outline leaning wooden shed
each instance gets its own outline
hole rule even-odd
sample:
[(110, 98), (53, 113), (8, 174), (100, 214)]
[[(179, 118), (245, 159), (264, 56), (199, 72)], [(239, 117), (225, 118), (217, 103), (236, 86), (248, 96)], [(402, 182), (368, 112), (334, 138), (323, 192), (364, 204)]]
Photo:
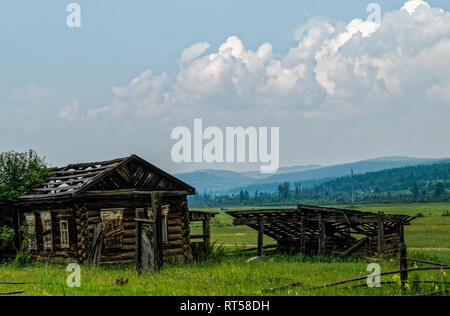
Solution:
[(367, 256), (386, 254), (394, 254), (400, 250), (400, 246), (404, 241), (404, 226), (409, 224), (415, 218), (405, 215), (388, 215), (381, 212), (377, 214), (346, 209), (301, 205), (294, 209), (281, 209), (238, 211), (229, 211), (228, 214), (234, 217), (233, 225), (246, 225), (258, 231), (258, 251), (261, 256), (264, 248), (262, 236), (267, 235), (277, 241), (277, 250), (284, 252), (299, 252), (307, 254), (330, 255), (344, 255)]
[[(38, 260), (89, 263), (106, 263), (141, 260), (154, 261), (161, 265), (163, 258), (174, 257), (186, 262), (192, 261), (192, 253), (190, 243), (189, 214), (187, 196), (195, 193), (195, 189), (137, 156), (133, 155), (129, 157), (108, 161), (90, 163), (74, 164), (61, 168), (54, 168), (48, 182), (20, 197), (15, 204), (22, 225), (26, 225), (33, 238), (29, 243), (30, 250)], [(145, 244), (149, 248), (140, 253)]]

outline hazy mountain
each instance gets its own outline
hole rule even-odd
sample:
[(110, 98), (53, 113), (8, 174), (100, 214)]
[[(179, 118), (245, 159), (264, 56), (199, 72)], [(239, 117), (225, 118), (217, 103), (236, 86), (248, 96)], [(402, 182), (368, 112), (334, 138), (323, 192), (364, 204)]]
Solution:
[(339, 177), (349, 175), (351, 172), (351, 168), (353, 168), (355, 174), (360, 174), (368, 172), (373, 172), (383, 170), (431, 163), (435, 163), (439, 161), (439, 159), (427, 159), (404, 157), (384, 157), (356, 162), (324, 167), (311, 170), (281, 174), (275, 174), (268, 177), (253, 184), (268, 183), (276, 183), (289, 182), (304, 181)]
[[(419, 189), (424, 189), (428, 192), (433, 189), (435, 183), (440, 182), (447, 186), (450, 173), (450, 162), (448, 159), (447, 162), (441, 163), (420, 165), (416, 166), (411, 166), (366, 173), (355, 176), (353, 180), (355, 192), (360, 194), (376, 192), (383, 193), (390, 192), (392, 193), (404, 191), (409, 192), (413, 184), (416, 183)], [(335, 193), (346, 193), (350, 194), (352, 189), (352, 180), (350, 176), (337, 178), (323, 183), (311, 190), (315, 193), (324, 195), (327, 191)]]
[[(305, 166), (299, 165), (297, 166), (283, 167), (279, 168), (277, 174), (284, 174), (294, 172), (299, 172), (316, 169), (323, 167), (324, 166), (316, 165), (307, 165)], [(255, 179), (265, 179), (271, 176), (271, 174), (265, 174), (258, 171), (250, 171), (246, 172), (240, 173), (246, 176), (248, 176)]]
[(281, 186), (279, 191), (268, 193), (273, 189), (273, 184), (260, 184), (258, 194), (252, 194), (249, 189), (255, 186), (246, 186), (248, 194), (238, 191), (235, 195), (226, 194), (215, 196), (195, 196), (190, 198), (191, 205), (198, 207), (256, 206), (293, 205), (300, 203), (311, 204), (351, 203), (354, 196), (356, 203), (398, 203), (439, 201), (444, 202), (450, 201), (450, 159), (445, 162), (389, 169), (361, 174), (357, 174), (353, 178), (349, 175), (318, 183), (319, 180), (310, 180), (304, 183), (312, 183), (316, 181), (316, 186)]
[(450, 159), (430, 159), (393, 156), (395, 157), (384, 157), (356, 162), (323, 167), (315, 165), (286, 167), (280, 168), (276, 174), (270, 175), (262, 175), (254, 171), (240, 173), (238, 172), (219, 170), (201, 170), (189, 173), (178, 174), (177, 177), (195, 187), (199, 193), (210, 192), (216, 193), (235, 192), (242, 190), (246, 190), (250, 192), (272, 192), (277, 190), (277, 184), (284, 182), (301, 182), (303, 186), (313, 186), (336, 178), (350, 175), (352, 167), (355, 174), (359, 174), (403, 167), (429, 164), (441, 162), (450, 161)]
[(176, 177), (194, 187), (198, 193), (202, 193), (206, 192), (210, 193), (221, 192), (226, 192), (231, 189), (236, 187), (248, 185), (255, 181), (255, 179), (236, 172), (223, 170), (200, 170), (193, 172), (189, 173), (177, 174)]

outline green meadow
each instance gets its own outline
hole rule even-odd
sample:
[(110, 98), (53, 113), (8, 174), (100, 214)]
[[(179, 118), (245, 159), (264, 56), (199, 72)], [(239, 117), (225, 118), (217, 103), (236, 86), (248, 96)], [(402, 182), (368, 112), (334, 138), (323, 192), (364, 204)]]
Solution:
[[(382, 281), (395, 283), (378, 288), (352, 287), (357, 284), (364, 284), (364, 281), (320, 290), (310, 290), (315, 286), (367, 275), (368, 262), (364, 259), (351, 258), (309, 257), (301, 255), (288, 256), (269, 253), (260, 260), (247, 262), (256, 253), (238, 254), (229, 254), (229, 252), (240, 248), (256, 246), (257, 235), (253, 230), (245, 226), (233, 226), (231, 217), (225, 214), (224, 210), (208, 209), (219, 213), (213, 221), (211, 226), (214, 248), (212, 254), (190, 265), (176, 264), (166, 265), (161, 272), (150, 275), (138, 275), (132, 266), (120, 266), (95, 268), (81, 267), (81, 288), (70, 288), (66, 286), (66, 280), (70, 273), (66, 271), (66, 266), (53, 264), (49, 265), (38, 264), (25, 268), (8, 265), (0, 266), (0, 282), (5, 281), (40, 283), (35, 285), (0, 285), (0, 292), (23, 290), (27, 292), (21, 295), (42, 295), (47, 296), (70, 295), (197, 295), (201, 296), (214, 295), (236, 296), (259, 295), (290, 295), (294, 296), (313, 295), (412, 295), (431, 292), (441, 289), (442, 284), (415, 285), (412, 281), (407, 292), (402, 293), (397, 275), (383, 277)], [(406, 214), (419, 217), (405, 230), (408, 249), (408, 257), (450, 264), (450, 217), (442, 216), (445, 210), (450, 210), (450, 203), (435, 203), (437, 204), (360, 205), (353, 208), (364, 211)], [(410, 280), (432, 280), (439, 282), (447, 281), (446, 275), (441, 271), (431, 271), (423, 273), (410, 273)], [(398, 258), (383, 258), (379, 262), (382, 272), (396, 270), (400, 267)], [(300, 286), (267, 292), (265, 290), (296, 282), (301, 282)], [(122, 278), (129, 281), (124, 285), (116, 285), (116, 278)], [(194, 234), (201, 231), (201, 227), (193, 222), (192, 229)], [(265, 244), (274, 243), (266, 237)]]

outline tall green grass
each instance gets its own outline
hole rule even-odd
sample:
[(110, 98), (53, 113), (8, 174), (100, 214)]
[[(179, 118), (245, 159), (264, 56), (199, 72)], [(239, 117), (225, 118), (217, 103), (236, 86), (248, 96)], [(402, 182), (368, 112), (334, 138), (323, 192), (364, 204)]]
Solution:
[[(122, 295), (156, 296), (161, 295), (213, 295), (236, 296), (259, 295), (288, 295), (292, 296), (315, 295), (415, 295), (420, 292), (434, 291), (437, 285), (423, 285), (417, 288), (411, 284), (410, 290), (404, 293), (394, 276), (383, 277), (381, 281), (397, 283), (379, 288), (353, 288), (351, 284), (319, 290), (308, 290), (314, 286), (366, 275), (368, 262), (364, 259), (355, 258), (313, 257), (301, 255), (291, 255), (269, 254), (260, 260), (247, 261), (257, 253), (238, 253), (230, 256), (226, 253), (233, 249), (247, 247), (256, 245), (257, 234), (248, 227), (233, 226), (231, 217), (221, 212), (212, 223), (212, 235), (215, 244), (209, 252), (189, 266), (172, 261), (160, 273), (145, 275), (138, 275), (131, 264), (97, 268), (81, 267), (81, 288), (68, 288), (65, 281), (69, 275), (65, 265), (35, 264), (26, 268), (10, 265), (0, 266), (0, 281), (7, 281), (41, 283), (36, 285), (0, 285), (0, 292), (19, 290), (26, 290), (25, 295)], [(415, 215), (420, 212), (424, 214), (423, 218), (416, 219), (411, 226), (406, 228), (406, 238), (409, 249), (407, 257), (450, 264), (450, 218), (441, 216), (444, 209), (450, 209), (450, 204), (373, 205), (355, 206), (359, 210)], [(425, 279), (439, 281), (443, 279), (443, 274), (438, 271), (411, 274), (412, 279)], [(382, 272), (399, 269), (399, 258), (380, 261)], [(263, 290), (288, 284), (294, 282), (302, 282), (302, 286), (267, 293)], [(116, 278), (129, 279), (128, 283), (122, 286), (116, 284)], [(192, 225), (193, 232), (200, 231), (201, 226)], [(265, 243), (273, 243), (267, 237)]]

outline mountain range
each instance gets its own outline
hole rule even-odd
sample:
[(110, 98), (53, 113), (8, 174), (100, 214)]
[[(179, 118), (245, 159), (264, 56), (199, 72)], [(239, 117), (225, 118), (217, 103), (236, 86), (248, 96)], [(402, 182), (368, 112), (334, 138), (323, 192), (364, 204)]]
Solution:
[(313, 186), (336, 178), (350, 175), (352, 167), (355, 175), (378, 171), (403, 167), (432, 164), (444, 162), (450, 162), (450, 158), (436, 159), (405, 157), (394, 156), (390, 157), (383, 157), (355, 162), (328, 166), (313, 165), (284, 167), (279, 169), (277, 173), (269, 175), (260, 173), (256, 171), (239, 172), (223, 170), (213, 170), (209, 169), (196, 171), (188, 173), (176, 174), (178, 178), (196, 188), (198, 193), (234, 193), (245, 190), (251, 193), (256, 191), (263, 192), (275, 192), (279, 184), (285, 182), (295, 183), (296, 182), (301, 182), (303, 187)]

